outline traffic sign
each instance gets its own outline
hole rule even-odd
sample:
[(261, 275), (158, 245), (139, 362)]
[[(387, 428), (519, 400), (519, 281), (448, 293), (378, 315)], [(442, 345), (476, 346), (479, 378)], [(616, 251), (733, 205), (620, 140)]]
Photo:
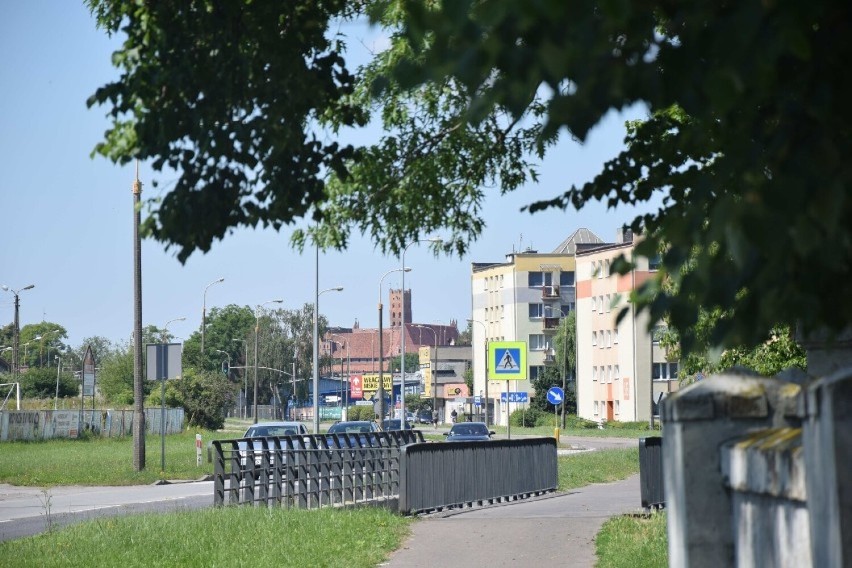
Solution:
[[(508, 392), (508, 402), (515, 403), (525, 403), (529, 402), (528, 393), (529, 392), (522, 391), (518, 392)], [(507, 393), (502, 391), (501, 396), (501, 402), (507, 402)]]
[(474, 405), (478, 407), (479, 406), (481, 406), (481, 396), (477, 396), (474, 396)]
[(526, 364), (527, 354), (526, 342), (521, 341), (507, 341), (503, 342), (492, 342), (488, 344), (488, 380), (525, 380), (527, 376)]
[(563, 403), (564, 399), (564, 394), (563, 390), (559, 387), (554, 386), (550, 388), (547, 392), (547, 398), (548, 402), (554, 405), (558, 405)]

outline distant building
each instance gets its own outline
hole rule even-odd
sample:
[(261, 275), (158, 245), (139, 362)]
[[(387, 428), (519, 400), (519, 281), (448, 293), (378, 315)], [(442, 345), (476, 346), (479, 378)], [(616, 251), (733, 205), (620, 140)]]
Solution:
[[(666, 352), (658, 343), (660, 328), (648, 333), (648, 312), (637, 313), (629, 295), (653, 275), (658, 266), (657, 260), (634, 256), (635, 243), (633, 233), (625, 229), (617, 232), (617, 242), (579, 250), (576, 255), (577, 365), (576, 391), (579, 416), (596, 421), (646, 421), (655, 410), (660, 397), (677, 389), (678, 361), (668, 361)], [(611, 263), (622, 254), (636, 263), (636, 269), (625, 275), (611, 274)], [(616, 317), (624, 307), (628, 313), (617, 324)]]
[(505, 381), (489, 381), (487, 388), (485, 375), (486, 341), (525, 341), (527, 346), (527, 381), (510, 381), (510, 391), (533, 393), (530, 381), (535, 379), (547, 365), (554, 363), (553, 339), (562, 318), (575, 308), (575, 256), (579, 250), (602, 244), (602, 240), (589, 230), (580, 228), (549, 253), (540, 253), (531, 249), (507, 254), (505, 262), (473, 263), (471, 273), (473, 334), (474, 395), (485, 396), (487, 390), (489, 416), (495, 423), (505, 424), (509, 412), (521, 407), (520, 403), (500, 403), (501, 392), (507, 387)]

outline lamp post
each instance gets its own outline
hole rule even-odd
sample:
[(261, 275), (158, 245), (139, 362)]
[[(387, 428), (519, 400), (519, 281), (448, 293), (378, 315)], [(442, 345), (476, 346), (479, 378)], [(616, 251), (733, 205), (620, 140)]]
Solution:
[[(25, 350), (25, 355), (24, 362), (28, 364), (28, 345), (33, 342), (32, 341), (32, 340), (23, 344), (23, 346)], [(36, 336), (37, 339), (40, 336)]]
[(14, 297), (14, 317), (13, 340), (13, 382), (18, 382), (17, 377), (19, 373), (19, 336), (20, 332), (19, 323), (19, 296), (20, 292), (34, 288), (34, 283), (17, 290), (12, 289), (6, 285), (2, 285), (2, 289), (12, 293)]
[[(402, 424), (406, 420), (405, 409), (405, 391), (406, 375), (405, 362), (406, 352), (405, 348), (406, 324), (405, 318), (406, 314), (405, 299), (405, 270), (403, 270), (402, 281), (401, 310), (401, 398), (400, 404)], [(409, 247), (419, 242), (442, 243), (442, 239), (435, 237), (431, 237), (427, 239), (418, 239), (413, 241), (404, 247), (401, 258), (401, 264), (405, 268), (405, 255)]]
[(210, 283), (204, 288), (203, 297), (202, 319), (201, 334), (201, 354), (204, 355), (205, 338), (206, 316), (206, 294), (209, 287), (215, 284), (220, 283), (224, 281), (224, 277), (221, 277), (216, 280)]
[[(165, 386), (167, 378), (166, 376), (162, 377), (161, 390), (161, 471), (164, 477), (165, 473), (165, 432), (166, 428), (165, 413)], [(167, 321), (163, 328), (163, 336), (166, 341), (168, 341), (168, 326), (172, 323), (178, 321), (185, 321), (187, 317), (180, 317)]]
[[(385, 415), (383, 377), (383, 332), (382, 328), (383, 320), (382, 287), (382, 283), (385, 277), (394, 272), (410, 272), (412, 268), (406, 267), (388, 270), (381, 276), (379, 286), (378, 313), (378, 337), (379, 367), (379, 377), (377, 395), (379, 399), (379, 421), (384, 420)], [(391, 383), (391, 397), (393, 393), (392, 382)]]
[(244, 391), (243, 391), (245, 403), (242, 407), (242, 418), (246, 419), (247, 415), (247, 379), (248, 345), (246, 340), (242, 339), (235, 338), (231, 341), (238, 342), (242, 342), (244, 345), (245, 353), (243, 369)]
[(330, 288), (320, 291), (318, 289), (318, 251), (317, 254), (317, 259), (315, 289), (316, 293), (314, 306), (313, 321), (313, 422), (313, 434), (319, 434), (319, 426), (320, 422), (319, 413), (319, 341), (318, 318), (318, 309), (319, 297), (326, 292), (334, 291), (338, 292), (343, 290), (342, 286)]
[[(484, 323), (478, 320), (468, 319), (467, 321), (481, 325), (483, 329), (483, 338), (485, 347), (484, 351), (485, 363), (484, 367), (485, 371), (484, 380), (484, 409), (485, 407), (484, 415), (486, 426), (488, 423), (488, 417), (489, 413), (488, 410), (489, 406), (488, 389), (488, 348), (487, 329)], [(508, 407), (508, 396), (507, 398), (507, 409)]]
[[(333, 342), (346, 349), (347, 364), (346, 377), (346, 386), (344, 391), (343, 383), (341, 381), (341, 403), (344, 408), (348, 408), (349, 381), (350, 373), (350, 366), (351, 362), (350, 357), (349, 341), (340, 336), (341, 335), (332, 334), (332, 336), (342, 340), (342, 342), (338, 341)], [(340, 366), (341, 368), (341, 375), (343, 375), (343, 359), (341, 354)]]
[(228, 361), (228, 369), (230, 372), (231, 361), (231, 357), (229, 353), (222, 350), (216, 349), (213, 350), (226, 356)]
[(432, 383), (432, 409), (437, 417), (437, 377), (438, 355), (438, 339), (436, 331), (433, 328), (420, 325), (415, 325), (421, 329), (425, 329), (432, 332), (435, 342), (435, 365), (434, 369), (431, 369)]
[[(40, 341), (39, 356), (39, 367), (43, 367), (44, 343), (45, 335), (49, 334), (57, 333), (61, 330), (55, 329), (43, 333), (43, 335), (40, 335), (33, 339)], [(49, 351), (50, 347), (48, 344), (48, 367), (49, 365)]]
[(276, 299), (274, 300), (266, 301), (256, 307), (255, 313), (256, 317), (254, 355), (254, 377), (253, 400), (253, 423), (257, 424), (258, 420), (257, 416), (258, 404), (257, 400), (258, 392), (258, 380), (257, 376), (258, 366), (258, 346), (259, 322), (260, 312), (265, 305), (272, 303), (283, 303), (283, 299)]

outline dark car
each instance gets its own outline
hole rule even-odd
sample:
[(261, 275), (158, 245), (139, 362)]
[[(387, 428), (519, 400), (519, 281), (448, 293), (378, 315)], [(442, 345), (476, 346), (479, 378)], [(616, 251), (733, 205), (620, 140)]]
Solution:
[[(402, 421), (399, 419), (387, 419), (382, 421), (382, 429), (386, 431), (397, 430), (403, 430)], [(406, 430), (410, 430), (414, 429), (410, 422), (406, 421), (404, 428)]]
[(332, 425), (327, 432), (329, 434), (351, 434), (377, 432), (382, 431), (374, 421), (341, 421)]
[(421, 410), (417, 415), (417, 422), (421, 424), (432, 424), (433, 422), (432, 416), (432, 412), (428, 410)]
[(488, 430), (487, 425), (483, 422), (463, 422), (454, 424), (449, 432), (445, 433), (448, 442), (471, 441), (486, 441), (491, 439), (491, 436), (496, 432)]

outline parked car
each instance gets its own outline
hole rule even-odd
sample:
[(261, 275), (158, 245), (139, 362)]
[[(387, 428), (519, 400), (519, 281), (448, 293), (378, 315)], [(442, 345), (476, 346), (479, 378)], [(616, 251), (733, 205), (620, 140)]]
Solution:
[[(382, 428), (384, 431), (399, 430), (403, 430), (402, 421), (398, 419), (387, 419), (382, 421)], [(406, 430), (410, 430), (414, 429), (410, 422), (406, 421), (404, 428)]]
[(254, 450), (258, 451), (254, 455), (254, 464), (259, 466), (262, 462), (262, 457), (260, 451), (263, 447), (261, 442), (257, 439), (284, 436), (301, 436), (309, 434), (308, 430), (302, 423), (295, 421), (276, 421), (272, 422), (264, 422), (255, 424), (249, 427), (242, 437), (254, 439), (247, 442), (238, 442), (238, 446), (241, 458), (241, 464), (246, 465), (248, 454)]
[(421, 424), (432, 424), (432, 412), (428, 410), (421, 410), (417, 415), (417, 422)]
[(327, 432), (329, 434), (334, 434), (343, 433), (348, 434), (377, 432), (382, 431), (374, 421), (341, 421), (332, 425)]
[(447, 437), (446, 441), (450, 442), (469, 441), (486, 441), (491, 439), (491, 437), (495, 432), (488, 429), (484, 422), (465, 422), (453, 424), (449, 432), (445, 433)]

